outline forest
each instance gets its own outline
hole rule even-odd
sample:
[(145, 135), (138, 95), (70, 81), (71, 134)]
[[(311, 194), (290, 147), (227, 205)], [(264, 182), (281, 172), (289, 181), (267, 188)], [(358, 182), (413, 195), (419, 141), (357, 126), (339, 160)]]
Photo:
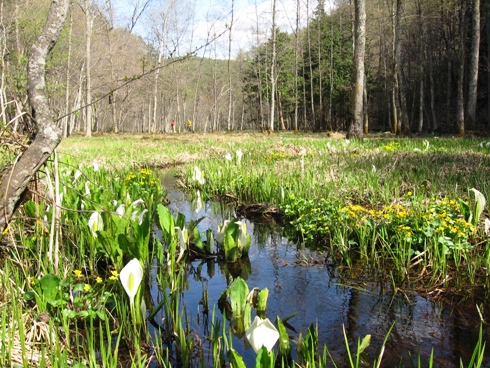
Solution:
[[(288, 30), (277, 27), (274, 18), (277, 0), (271, 1), (270, 22), (266, 24), (257, 17), (256, 28), (249, 31), (254, 42), (250, 50), (241, 49), (236, 55), (218, 56), (218, 48), (231, 48), (234, 35), (233, 20), (234, 0), (223, 5), (223, 10), (232, 20), (201, 44), (191, 47), (187, 40), (194, 38), (190, 18), (197, 10), (189, 2), (175, 0), (135, 2), (122, 21), (116, 1), (79, 0), (73, 2), (63, 30), (47, 64), (46, 85), (50, 108), (65, 137), (78, 131), (88, 136), (96, 132), (164, 133), (171, 131), (171, 122), (175, 120), (179, 131), (186, 129), (188, 120), (193, 121), (192, 130), (203, 132), (250, 129), (260, 130), (275, 129), (302, 131), (347, 131), (353, 119), (353, 88), (355, 23), (354, 4), (345, 0), (326, 4), (324, 0), (296, 0), (297, 14), (287, 14), (295, 23)], [(477, 134), (488, 131), (490, 118), (490, 4), (476, 0), (364, 0), (366, 13), (362, 123), (364, 132), (387, 131), (403, 135), (423, 133)], [(21, 132), (34, 131), (27, 95), (27, 64), (32, 46), (45, 23), (50, 1), (44, 0), (2, 0), (0, 11), (1, 93), (0, 98), (1, 128)], [(138, 27), (146, 30), (145, 38), (134, 31)]]

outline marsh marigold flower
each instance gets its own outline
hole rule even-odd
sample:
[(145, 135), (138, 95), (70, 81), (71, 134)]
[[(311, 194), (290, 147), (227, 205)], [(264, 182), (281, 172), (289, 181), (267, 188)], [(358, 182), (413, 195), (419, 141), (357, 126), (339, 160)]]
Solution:
[(116, 279), (120, 276), (119, 275), (118, 271), (115, 270), (111, 271), (111, 273), (112, 275), (108, 278), (111, 280), (118, 280)]

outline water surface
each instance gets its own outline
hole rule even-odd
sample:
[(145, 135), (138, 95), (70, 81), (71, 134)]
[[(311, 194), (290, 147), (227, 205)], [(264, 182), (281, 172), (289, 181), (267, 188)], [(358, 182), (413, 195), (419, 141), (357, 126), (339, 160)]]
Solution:
[[(294, 329), (288, 332), (295, 339), (312, 324), (318, 326), (320, 354), (325, 344), (339, 368), (347, 365), (346, 349), (343, 334), (343, 325), (353, 352), (358, 339), (368, 334), (372, 335), (371, 345), (367, 350), (367, 356), (373, 358), (378, 356), (382, 343), (390, 328), (395, 323), (387, 342), (382, 367), (396, 367), (402, 361), (404, 366), (409, 366), (411, 354), (415, 362), (419, 351), (422, 358), (422, 367), (426, 367), (432, 348), (436, 367), (459, 367), (460, 356), (467, 363), (477, 342), (480, 320), (475, 303), (469, 300), (443, 301), (436, 303), (420, 295), (413, 295), (393, 290), (391, 283), (368, 282), (361, 277), (345, 278), (345, 272), (328, 265), (322, 252), (305, 249), (300, 245), (291, 243), (277, 231), (267, 226), (247, 221), (248, 232), (252, 235), (252, 243), (248, 259), (242, 265), (232, 265), (212, 259), (206, 262), (194, 261), (191, 265), (188, 277), (189, 290), (185, 292), (184, 300), (193, 328), (202, 339), (208, 332), (203, 318), (201, 301), (203, 288), (207, 288), (210, 308), (216, 304), (221, 294), (234, 277), (240, 276), (245, 279), (249, 287), (269, 288), (267, 316), (274, 322), (276, 315), (282, 318), (297, 313), (289, 322)], [(162, 182), (168, 191), (169, 207), (173, 213), (182, 212), (188, 220), (204, 217), (198, 227), (203, 232), (209, 228), (215, 230), (224, 220), (234, 216), (234, 209), (208, 202), (198, 212), (187, 197), (177, 188), (171, 171), (163, 173)], [(251, 348), (246, 348), (243, 340), (236, 338), (232, 345), (245, 360), (248, 367), (254, 366), (255, 354)], [(154, 278), (152, 289), (153, 298), (158, 299), (160, 295)], [(480, 310), (484, 317), (490, 315), (488, 307), (480, 304)], [(489, 331), (484, 329), (484, 341), (489, 341)], [(486, 354), (487, 367), (490, 354)], [(156, 304), (161, 300), (153, 300)]]

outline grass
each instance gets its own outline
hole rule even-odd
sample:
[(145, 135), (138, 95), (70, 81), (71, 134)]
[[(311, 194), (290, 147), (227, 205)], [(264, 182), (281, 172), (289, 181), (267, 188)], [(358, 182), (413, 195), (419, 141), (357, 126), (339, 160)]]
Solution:
[[(368, 268), (378, 274), (386, 269), (397, 288), (460, 290), (464, 284), (468, 294), (485, 285), (490, 265), (490, 245), (483, 224), (487, 210), (476, 223), (473, 187), (489, 198), (490, 150), (475, 140), (446, 138), (406, 139), (373, 135), (361, 141), (329, 138), (326, 134), (306, 135), (283, 133), (271, 135), (249, 132), (221, 134), (182, 134), (154, 136), (101, 135), (90, 138), (72, 137), (62, 141), (56, 158), (39, 173), (36, 185), (18, 213), (18, 217), (0, 237), (4, 244), (1, 272), (0, 366), (89, 367), (147, 366), (151, 361), (166, 366), (209, 366), (202, 342), (191, 331), (182, 294), (185, 287), (185, 261), (177, 262), (178, 241), (171, 225), (167, 245), (152, 238), (152, 227), (165, 194), (153, 169), (178, 165), (182, 188), (205, 199), (214, 198), (245, 204), (266, 203), (285, 215), (288, 235), (330, 253), (338, 265)], [(163, 298), (160, 306), (147, 305), (146, 315), (164, 314), (163, 324), (156, 327), (158, 335), (150, 341), (146, 325), (135, 325), (133, 313), (140, 313), (145, 297), (141, 289), (135, 300), (140, 307), (130, 313), (128, 299), (118, 279), (118, 273), (131, 258), (137, 258), (144, 267), (147, 284), (152, 259), (158, 259), (157, 279)], [(206, 305), (206, 311), (212, 311), (208, 336), (212, 366), (221, 367), (231, 356), (239, 365), (241, 358), (232, 347), (231, 332), (226, 321), (216, 317), (214, 307)], [(311, 325), (304, 337), (298, 337), (298, 365), (335, 366), (327, 349), (317, 346), (317, 329)], [(358, 343), (357, 356), (349, 351), (350, 366), (358, 367), (368, 340)], [(480, 367), (485, 346), (481, 337), (469, 367)], [(195, 179), (196, 165), (204, 175), (204, 181)], [(382, 358), (384, 345), (377, 360)]]

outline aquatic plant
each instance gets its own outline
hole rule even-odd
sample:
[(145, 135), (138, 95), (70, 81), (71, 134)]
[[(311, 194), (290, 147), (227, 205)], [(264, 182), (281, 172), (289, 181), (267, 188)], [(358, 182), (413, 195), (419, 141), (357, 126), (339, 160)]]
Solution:
[(139, 260), (135, 258), (126, 264), (126, 265), (120, 272), (119, 276), (121, 283), (129, 298), (130, 302), (130, 307), (133, 311), (134, 304), (134, 300), (139, 288), (141, 282), (143, 278), (143, 269)]
[(239, 221), (236, 219), (231, 220), (218, 227), (217, 238), (218, 245), (224, 250), (225, 258), (228, 261), (233, 262), (247, 255), (251, 244), (251, 238), (247, 231), (246, 223), (243, 221)]
[(279, 333), (276, 327), (272, 324), (268, 318), (263, 319), (256, 315), (252, 324), (247, 330), (245, 334), (247, 339), (252, 347), (257, 354), (261, 348), (264, 347), (266, 348), (268, 352), (273, 348), (279, 338)]

